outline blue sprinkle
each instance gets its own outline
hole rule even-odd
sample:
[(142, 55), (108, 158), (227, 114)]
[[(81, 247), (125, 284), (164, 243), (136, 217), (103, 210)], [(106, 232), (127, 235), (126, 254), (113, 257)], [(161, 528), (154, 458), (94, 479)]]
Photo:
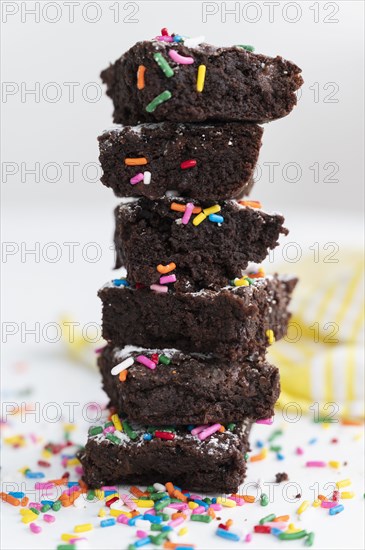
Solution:
[(47, 505), (47, 504), (51, 506), (54, 504), (54, 501), (48, 500), (41, 500), (41, 504), (43, 505)]
[(216, 223), (223, 223), (224, 221), (224, 220), (223, 216), (215, 214), (210, 214), (208, 217), (209, 221)]
[(115, 284), (113, 285), (118, 287), (123, 286), (127, 287), (131, 285), (130, 284), (126, 279), (115, 279), (111, 281), (113, 282), (111, 283)]
[(285, 458), (285, 456), (281, 453), (278, 452), (276, 456), (278, 460), (284, 460)]
[(35, 479), (40, 478), (44, 478), (45, 476), (45, 474), (41, 472), (28, 472), (25, 474), (27, 478)]
[(152, 434), (151, 434), (148, 433), (144, 434), (143, 438), (145, 441), (149, 441), (152, 440), (153, 437)]
[(230, 532), (220, 528), (218, 528), (215, 534), (220, 537), (223, 538), (234, 541), (239, 541), (240, 539), (240, 537), (236, 534), (232, 532)]
[(110, 518), (103, 520), (100, 522), (100, 524), (101, 527), (106, 527), (115, 525), (116, 524), (116, 520), (113, 518)]
[(15, 498), (21, 499), (22, 498), (26, 495), (25, 494), (24, 492), (14, 492), (12, 491), (8, 493), (10, 495), (14, 497)]
[(150, 543), (151, 541), (150, 537), (147, 536), (147, 537), (142, 538), (138, 540), (133, 543), (136, 548), (143, 546)]
[(313, 438), (309, 440), (308, 444), (311, 445), (316, 443), (317, 442), (317, 438)]
[(275, 536), (279, 536), (283, 531), (277, 528), (272, 527), (271, 530), (271, 534), (273, 534)]
[(215, 504), (217, 503), (217, 501), (216, 497), (213, 497), (212, 499), (212, 503)]
[(341, 504), (329, 509), (329, 514), (331, 515), (335, 515), (343, 511), (344, 510), (344, 506)]
[(260, 440), (259, 439), (256, 443), (256, 445), (259, 449), (260, 448), (264, 447), (264, 443)]
[(196, 499), (196, 500), (193, 501), (198, 504), (199, 504), (199, 505), (204, 507), (206, 511), (209, 507), (209, 505), (205, 502), (201, 500)]
[(179, 35), (174, 35), (173, 40), (175, 42), (181, 42), (183, 40), (181, 36)]
[(183, 490), (181, 488), (175, 485), (174, 486), (175, 490), (177, 490), (181, 492)]
[(166, 532), (167, 531), (171, 531), (174, 529), (170, 526), (166, 525), (167, 526), (163, 526), (161, 530), (162, 531)]
[[(151, 523), (155, 523), (158, 524), (162, 523), (162, 517), (160, 516), (156, 516), (151, 514), (145, 513), (143, 517), (143, 519), (150, 521)], [(130, 524), (129, 521), (128, 524)], [(143, 516), (138, 516), (141, 517)], [(133, 517), (132, 519), (134, 519)]]
[(128, 521), (128, 525), (133, 526), (135, 526), (135, 523), (137, 519), (141, 519), (144, 517), (140, 514), (136, 516), (133, 516), (135, 517), (129, 519)]
[(104, 491), (104, 496), (106, 497), (112, 495), (113, 495), (117, 492), (114, 490), (106, 490), (108, 491)]
[(69, 481), (67, 484), (68, 487), (72, 487), (78, 485), (78, 482), (74, 481)]
[(190, 431), (193, 429), (194, 429), (195, 426), (193, 425), (188, 425), (187, 429)]

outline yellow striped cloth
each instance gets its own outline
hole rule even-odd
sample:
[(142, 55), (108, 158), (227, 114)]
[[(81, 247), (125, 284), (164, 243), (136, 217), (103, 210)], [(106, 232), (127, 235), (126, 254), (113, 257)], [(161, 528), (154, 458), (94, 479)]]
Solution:
[[(312, 257), (291, 265), (292, 270), (299, 276), (300, 280), (295, 292), (291, 308), (294, 314), (291, 320), (287, 337), (273, 345), (269, 351), (269, 359), (280, 368), (282, 392), (278, 404), (281, 409), (291, 402), (298, 403), (303, 411), (314, 414), (317, 409), (321, 417), (328, 418), (335, 415), (336, 408), (340, 417), (355, 418), (364, 417), (364, 263), (361, 252), (356, 251), (335, 254), (339, 263), (314, 262)], [(278, 267), (278, 271), (288, 270), (288, 264)]]

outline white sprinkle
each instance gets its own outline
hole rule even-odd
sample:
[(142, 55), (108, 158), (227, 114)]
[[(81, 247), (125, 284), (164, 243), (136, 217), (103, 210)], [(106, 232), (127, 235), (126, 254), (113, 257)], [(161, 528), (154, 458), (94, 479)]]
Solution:
[(147, 171), (144, 172), (144, 177), (143, 182), (145, 185), (149, 185), (151, 182), (151, 172)]
[(184, 46), (188, 47), (193, 48), (204, 42), (205, 38), (204, 36), (197, 36), (199, 37), (192, 38), (188, 38), (184, 40)]
[(113, 375), (117, 375), (124, 370), (130, 367), (134, 364), (134, 360), (133, 357), (129, 357), (123, 361), (112, 368), (111, 373)]
[(163, 485), (158, 483), (154, 483), (153, 486), (154, 487), (156, 491), (161, 492), (166, 492), (166, 487)]

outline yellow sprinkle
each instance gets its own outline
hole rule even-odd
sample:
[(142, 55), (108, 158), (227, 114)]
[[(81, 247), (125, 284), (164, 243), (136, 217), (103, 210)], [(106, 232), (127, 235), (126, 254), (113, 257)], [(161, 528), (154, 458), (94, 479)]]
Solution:
[(249, 283), (246, 278), (242, 277), (243, 278), (235, 278), (234, 281), (234, 286), (249, 286)]
[(303, 529), (298, 528), (297, 529), (293, 523), (290, 523), (288, 526), (287, 530), (284, 532), (289, 533), (295, 533), (300, 531)]
[(95, 495), (98, 499), (99, 500), (100, 500), (104, 499), (104, 491), (100, 489), (96, 489), (95, 491)]
[(221, 506), (230, 507), (236, 507), (236, 502), (233, 500), (228, 499), (220, 497), (217, 497), (217, 503), (223, 505)]
[(319, 508), (317, 507), (321, 505), (321, 500), (320, 502), (319, 498), (316, 498), (316, 500), (314, 500), (312, 506), (314, 506), (314, 508)]
[(209, 214), (214, 214), (219, 212), (221, 211), (221, 207), (218, 203), (217, 205), (212, 206), (208, 208), (203, 209), (203, 213), (207, 216), (211, 215)]
[(186, 527), (181, 528), (178, 532), (179, 537), (180, 536), (184, 535), (188, 532), (188, 528)]
[(103, 508), (101, 508), (98, 513), (98, 517), (105, 517), (106, 513), (105, 509)]
[(137, 500), (136, 505), (141, 508), (149, 508), (154, 507), (154, 503), (155, 504), (153, 500)]
[(80, 463), (78, 459), (76, 458), (72, 458), (67, 461), (67, 466), (75, 466), (80, 465)]
[(93, 524), (89, 523), (85, 523), (87, 524), (80, 524), (75, 526), (74, 528), (74, 532), (76, 533), (80, 532), (84, 532), (88, 531), (93, 530)]
[(204, 90), (205, 74), (207, 71), (207, 69), (205, 65), (199, 65), (198, 70), (198, 75), (196, 81), (196, 90), (197, 92), (201, 92)]
[(340, 468), (341, 464), (340, 461), (329, 461), (328, 463), (330, 467), (337, 469)]
[(21, 520), (23, 523), (27, 524), (31, 522), (36, 519), (38, 519), (38, 515), (31, 511), (30, 512), (32, 513), (24, 515)]
[(268, 341), (270, 345), (274, 343), (275, 342), (275, 338), (274, 333), (272, 329), (270, 329), (266, 330), (266, 333), (265, 333), (268, 339)]
[(116, 497), (118, 497), (119, 500), (119, 495), (116, 491), (115, 493), (108, 495), (108, 496), (105, 500), (105, 502), (107, 502), (112, 499)]
[(305, 500), (304, 500), (297, 510), (297, 514), (300, 515), (309, 507), (310, 503), (309, 501)]
[(356, 441), (360, 440), (362, 437), (362, 433), (357, 433), (359, 434), (354, 435), (353, 439)]
[(65, 429), (63, 430), (70, 432), (70, 431), (74, 431), (76, 428), (77, 427), (73, 424), (64, 424), (63, 428)]
[(76, 534), (75, 533), (71, 534), (70, 534), (65, 533), (61, 535), (61, 540), (68, 542), (71, 539), (78, 538)]
[(133, 515), (129, 512), (123, 511), (116, 509), (110, 509), (110, 515), (114, 517), (119, 517), (117, 516), (123, 515), (127, 516), (129, 518), (133, 517), (131, 516)]
[(351, 499), (353, 498), (355, 494), (354, 492), (346, 491), (347, 492), (342, 492), (340, 493), (340, 497), (343, 499)]
[(192, 501), (191, 500), (188, 504), (188, 506), (190, 509), (194, 509), (198, 507), (199, 505), (196, 503)]
[(52, 453), (49, 451), (45, 449), (42, 452), (42, 457), (45, 458), (50, 458), (52, 457)]
[(207, 216), (202, 212), (201, 212), (193, 219), (193, 223), (196, 227), (197, 226), (205, 220)]
[(347, 478), (348, 479), (346, 479), (336, 482), (336, 487), (338, 488), (342, 488), (351, 485), (351, 480)]
[(111, 419), (113, 423), (116, 430), (123, 431), (123, 428), (120, 420), (118, 414), (113, 414), (111, 417)]

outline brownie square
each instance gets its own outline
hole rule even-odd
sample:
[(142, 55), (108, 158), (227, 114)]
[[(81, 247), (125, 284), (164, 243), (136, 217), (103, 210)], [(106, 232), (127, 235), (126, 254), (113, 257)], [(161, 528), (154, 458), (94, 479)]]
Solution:
[[(230, 361), (216, 358), (210, 355), (192, 354), (188, 355), (174, 349), (155, 350), (127, 346), (122, 349), (109, 345), (102, 352), (98, 359), (98, 364), (102, 377), (103, 387), (109, 398), (111, 406), (133, 421), (146, 424), (203, 424), (219, 422), (226, 423), (240, 421), (248, 417), (254, 420), (268, 418), (274, 415), (274, 405), (280, 393), (279, 370), (264, 360), (254, 361)], [(119, 377), (118, 366), (133, 358), (134, 362), (123, 374), (128, 376), (122, 382)], [(151, 369), (138, 361), (139, 356), (145, 357), (157, 363), (156, 367)]]
[(103, 304), (103, 337), (114, 345), (121, 347), (128, 345), (146, 348), (177, 348), (188, 354), (193, 353), (212, 354), (234, 360), (240, 356), (253, 359), (264, 355), (269, 344), (268, 330), (272, 330), (275, 338), (279, 339), (285, 335), (290, 317), (287, 307), (298, 278), (274, 275), (256, 279), (248, 286), (228, 286), (217, 291), (207, 290), (191, 293), (182, 293), (176, 292), (160, 293), (152, 291), (148, 288), (137, 288), (130, 286), (115, 286), (120, 281), (108, 283), (98, 292)]
[[(115, 233), (116, 267), (124, 266), (127, 270), (127, 277), (130, 282), (148, 285), (163, 283), (158, 267), (174, 263), (176, 267), (171, 274), (177, 279), (173, 285), (176, 291), (191, 292), (210, 287), (216, 289), (226, 285), (236, 277), (240, 278), (244, 270), (250, 262), (260, 263), (267, 255), (269, 250), (277, 247), (280, 234), (286, 235), (289, 231), (283, 226), (284, 218), (279, 214), (268, 214), (259, 209), (240, 205), (237, 201), (205, 202), (194, 203), (200, 213), (193, 213), (188, 223), (184, 223), (184, 213), (174, 208), (187, 208), (187, 204), (193, 204), (186, 200), (167, 198), (156, 201), (142, 198), (134, 202), (118, 206), (115, 211), (116, 228)], [(203, 216), (203, 220), (198, 225), (194, 224)], [(216, 213), (209, 215), (212, 206)]]
[(239, 197), (248, 194), (253, 184), (253, 174), (258, 157), (263, 129), (258, 125), (233, 123), (221, 124), (204, 124), (162, 123), (158, 124), (144, 124), (137, 126), (120, 126), (106, 131), (99, 137), (100, 161), (103, 170), (102, 183), (111, 188), (117, 197), (144, 196), (153, 200), (163, 197), (168, 191), (173, 191), (179, 196), (212, 201)]
[[(83, 467), (83, 477), (89, 488), (98, 488), (105, 485), (124, 484), (139, 484), (146, 485), (171, 482), (184, 489), (220, 493), (236, 492), (245, 478), (246, 466), (245, 456), (249, 448), (248, 437), (252, 422), (247, 420), (225, 428), (224, 432), (219, 431), (202, 440), (198, 439), (201, 434), (192, 435), (191, 430), (195, 427), (142, 427), (122, 420), (123, 431), (118, 430), (111, 433), (109, 423), (93, 426), (89, 432), (93, 433), (100, 430), (99, 434), (89, 436), (85, 447), (78, 455)], [(161, 432), (168, 435), (169, 439), (164, 439), (159, 436)]]
[[(114, 103), (114, 122), (133, 125), (143, 122), (167, 121), (180, 122), (220, 121), (267, 122), (286, 116), (297, 103), (296, 92), (302, 84), (301, 70), (294, 64), (278, 56), (274, 58), (250, 52), (239, 46), (220, 48), (203, 43), (195, 47), (188, 47), (182, 43), (168, 43), (155, 40), (147, 40), (136, 44), (105, 70), (100, 75), (107, 88), (107, 94)], [(177, 55), (193, 59), (192, 64), (182, 64), (171, 59)], [(167, 70), (167, 74), (160, 67), (161, 60)], [(205, 78), (203, 74), (205, 66)]]

